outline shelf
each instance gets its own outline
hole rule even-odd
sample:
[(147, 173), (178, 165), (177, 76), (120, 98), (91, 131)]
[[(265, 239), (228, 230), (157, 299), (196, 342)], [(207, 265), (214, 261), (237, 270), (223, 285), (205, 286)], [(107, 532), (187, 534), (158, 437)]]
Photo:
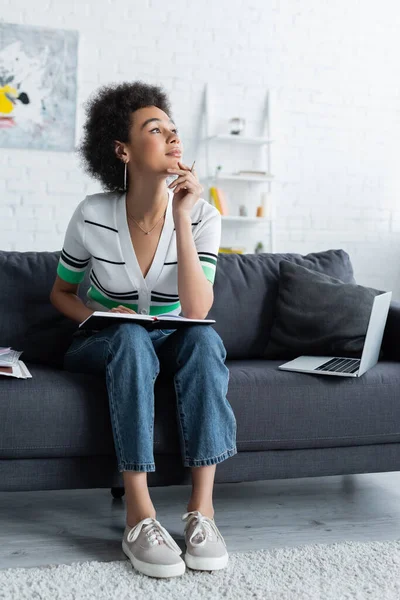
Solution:
[[(248, 207), (247, 196), (252, 197), (263, 191), (270, 191), (277, 180), (272, 172), (271, 159), (272, 150), (275, 146), (271, 144), (276, 142), (274, 129), (271, 125), (271, 112), (274, 116), (275, 93), (267, 88), (260, 103), (261, 114), (257, 127), (249, 131), (243, 130), (238, 134), (229, 133), (232, 128), (226, 121), (230, 117), (221, 101), (223, 91), (216, 86), (206, 83), (201, 113), (204, 128), (196, 141), (204, 154), (204, 170), (200, 180), (206, 195), (210, 186), (221, 187), (229, 197), (231, 193), (235, 196), (235, 202), (232, 201), (231, 212), (236, 214), (221, 215), (223, 234), (220, 246), (228, 245), (228, 238), (236, 231), (235, 237), (236, 245), (246, 247), (255, 240), (249, 238), (265, 237), (268, 232), (269, 250), (273, 254), (275, 246), (275, 210), (265, 210), (266, 216), (260, 217), (255, 216), (256, 211), (251, 209), (250, 213), (254, 216), (240, 216), (236, 204)], [(257, 163), (243, 162), (249, 152), (255, 152), (254, 159), (258, 158)], [(247, 173), (238, 174), (242, 171), (261, 171), (265, 174)], [(219, 108), (220, 116), (216, 114), (215, 108)], [(245, 253), (254, 251), (247, 248)], [(251, 118), (255, 116), (251, 110)], [(247, 119), (250, 115), (243, 114)], [(224, 118), (225, 125), (221, 126)], [(219, 164), (225, 166), (217, 168)], [(240, 185), (233, 185), (236, 181)], [(258, 184), (256, 190), (254, 184)]]
[(265, 145), (273, 142), (273, 140), (267, 138), (259, 137), (244, 136), (231, 134), (218, 134), (204, 139), (207, 141), (216, 141), (229, 142), (233, 141), (236, 143), (250, 144), (257, 145)]
[(212, 180), (212, 181), (225, 180), (243, 181), (258, 182), (272, 181), (274, 179), (273, 175), (266, 176), (252, 175), (240, 175), (228, 174), (224, 175), (219, 173), (217, 176), (208, 176), (202, 179), (209, 181)]
[(265, 217), (233, 216), (225, 215), (221, 215), (222, 220), (225, 221), (239, 221), (250, 224), (253, 223), (266, 223), (270, 221), (270, 219)]

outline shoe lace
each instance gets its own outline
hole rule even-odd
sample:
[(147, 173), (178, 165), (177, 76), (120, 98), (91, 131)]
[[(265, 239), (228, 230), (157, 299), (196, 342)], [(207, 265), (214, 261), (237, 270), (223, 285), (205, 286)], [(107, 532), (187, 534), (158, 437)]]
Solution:
[(138, 523), (138, 524), (129, 531), (127, 538), (128, 542), (134, 542), (138, 537), (142, 529), (143, 529), (151, 545), (156, 545), (165, 543), (173, 550), (180, 554), (181, 550), (166, 529), (156, 519), (150, 518), (146, 518)]
[[(225, 542), (213, 519), (208, 518), (197, 511), (194, 511), (183, 514), (182, 520), (187, 520), (187, 523), (185, 527), (185, 532), (187, 531), (191, 523), (196, 520), (195, 526), (188, 541), (193, 545), (200, 547), (206, 543), (208, 537), (211, 541), (213, 532), (217, 537), (219, 536), (226, 547)], [(199, 533), (199, 538), (201, 537), (204, 539), (195, 539)]]

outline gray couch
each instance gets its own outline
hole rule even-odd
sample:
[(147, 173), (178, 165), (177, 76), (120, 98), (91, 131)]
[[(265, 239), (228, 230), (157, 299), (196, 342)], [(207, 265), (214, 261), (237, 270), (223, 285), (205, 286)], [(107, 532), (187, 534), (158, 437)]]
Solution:
[[(279, 371), (277, 367), (284, 360), (264, 360), (263, 355), (274, 318), (279, 276), (279, 260), (286, 259), (349, 282), (355, 282), (349, 256), (341, 249), (305, 255), (292, 254), (220, 255), (214, 288), (215, 301), (209, 316), (216, 319), (216, 329), (227, 347), (230, 378), (228, 397), (238, 421), (237, 441), (238, 454), (217, 466), (216, 482), (235, 482), (268, 479), (400, 470), (400, 304), (392, 301), (382, 345), (382, 360), (359, 379), (328, 377)], [(93, 375), (68, 373), (62, 369), (63, 356), (77, 325), (60, 315), (48, 301), (60, 252), (0, 252), (0, 345), (23, 350), (23, 357), (34, 378), (28, 380), (0, 379), (0, 491), (9, 491), (104, 487), (121, 488), (122, 476), (117, 469), (104, 379)], [(182, 466), (175, 415), (173, 383), (161, 373), (156, 383), (155, 454), (156, 472), (149, 474), (149, 486), (190, 483), (190, 471)], [(88, 285), (87, 278), (80, 287), (79, 294), (83, 298)]]

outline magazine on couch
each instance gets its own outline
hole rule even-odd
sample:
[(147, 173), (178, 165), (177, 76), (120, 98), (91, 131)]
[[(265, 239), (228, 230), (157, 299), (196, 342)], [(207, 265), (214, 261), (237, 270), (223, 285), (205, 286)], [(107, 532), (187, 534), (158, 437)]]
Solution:
[(215, 323), (215, 320), (209, 319), (191, 319), (175, 315), (171, 316), (165, 315), (154, 316), (130, 313), (117, 313), (105, 311), (96, 311), (80, 324), (79, 328), (84, 329), (99, 330), (119, 322), (133, 322), (142, 325), (148, 330), (161, 329), (179, 329), (194, 325), (211, 325)]
[(19, 360), (18, 363), (12, 366), (0, 366), (0, 376), (7, 376), (17, 378), (27, 379), (28, 378), (32, 378), (31, 374), (27, 368), (24, 362)]
[(32, 376), (24, 363), (19, 358), (23, 352), (14, 350), (10, 347), (0, 347), (0, 375), (24, 379), (33, 377)]

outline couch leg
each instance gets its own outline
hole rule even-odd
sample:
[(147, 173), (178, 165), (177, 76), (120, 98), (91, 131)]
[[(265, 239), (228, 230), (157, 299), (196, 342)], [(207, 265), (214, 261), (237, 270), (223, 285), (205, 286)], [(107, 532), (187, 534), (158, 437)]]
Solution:
[(111, 493), (114, 498), (121, 498), (123, 497), (125, 492), (124, 487), (112, 487), (111, 489)]

